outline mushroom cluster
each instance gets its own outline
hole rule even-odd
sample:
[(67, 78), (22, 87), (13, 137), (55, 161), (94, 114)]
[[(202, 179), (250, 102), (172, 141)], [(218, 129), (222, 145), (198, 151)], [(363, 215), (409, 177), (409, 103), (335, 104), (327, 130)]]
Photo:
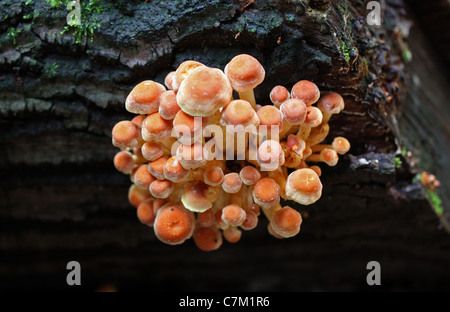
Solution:
[(217, 250), (225, 240), (234, 244), (241, 239), (242, 231), (255, 229), (261, 210), (268, 220), (268, 232), (276, 238), (287, 238), (299, 234), (302, 218), (298, 210), (282, 205), (280, 199), (291, 200), (303, 205), (313, 204), (321, 197), (322, 191), (320, 162), (335, 167), (339, 158), (351, 148), (348, 140), (342, 137), (335, 137), (331, 144), (322, 144), (329, 132), (329, 118), (344, 109), (344, 99), (335, 92), (322, 93), (313, 82), (305, 80), (297, 82), (290, 91), (283, 86), (275, 86), (270, 93), (271, 105), (262, 106), (256, 103), (253, 90), (265, 79), (265, 70), (258, 60), (246, 53), (234, 57), (222, 71), (191, 60), (185, 61), (165, 78), (164, 85), (148, 79), (136, 85), (127, 97), (125, 105), (128, 111), (137, 115), (131, 120), (120, 121), (112, 128), (112, 144), (121, 149), (114, 158), (114, 165), (120, 172), (130, 175), (132, 183), (128, 195), (129, 202), (137, 209), (137, 218), (144, 224), (153, 228), (157, 238), (166, 244), (177, 245), (192, 237), (197, 247), (205, 251)]

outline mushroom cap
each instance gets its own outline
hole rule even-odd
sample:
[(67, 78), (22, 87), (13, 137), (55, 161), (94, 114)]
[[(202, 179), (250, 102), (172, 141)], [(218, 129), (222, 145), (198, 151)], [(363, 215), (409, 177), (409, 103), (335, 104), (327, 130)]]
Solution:
[(141, 223), (145, 224), (149, 226), (153, 226), (153, 225), (156, 215), (154, 211), (153, 204), (154, 200), (150, 198), (141, 202), (137, 208), (137, 216)]
[(201, 63), (196, 61), (191, 60), (187, 60), (180, 64), (174, 74), (172, 78), (172, 88), (175, 92), (176, 91), (178, 90), (181, 84), (187, 76), (189, 76), (192, 71), (198, 67), (202, 66), (206, 66)]
[(237, 228), (238, 227), (232, 226), (230, 227), (229, 227), (224, 230), (223, 231), (223, 237), (230, 243), (236, 243), (240, 240), (242, 235), (242, 231)]
[(324, 148), (321, 152), (320, 155), (321, 159), (329, 166), (335, 166), (338, 162), (339, 158), (337, 152), (333, 149), (328, 148)]
[(349, 142), (346, 138), (342, 137), (335, 137), (332, 143), (332, 146), (335, 151), (339, 154), (342, 155), (348, 152), (349, 151), (351, 146)]
[(246, 210), (246, 218), (242, 224), (241, 223), (241, 228), (245, 230), (250, 230), (255, 229), (258, 223), (258, 217), (256, 213), (254, 211), (250, 210)]
[(183, 111), (192, 116), (199, 116), (206, 117), (214, 114), (215, 112), (229, 103), (232, 96), (232, 89), (230, 83), (225, 75), (220, 69), (202, 66), (195, 69), (185, 78), (181, 84), (177, 94), (177, 101), (179, 106)]
[(150, 161), (153, 161), (163, 156), (164, 152), (161, 145), (157, 142), (151, 141), (143, 144), (141, 150), (142, 154), (144, 158)]
[(329, 114), (337, 114), (341, 112), (344, 108), (345, 106), (342, 96), (335, 92), (330, 92), (326, 93), (323, 93), (317, 105), (318, 108), (323, 112)]
[(229, 102), (226, 106), (222, 111), (221, 116), (221, 120), (222, 124), (227, 125), (241, 125), (243, 126), (252, 125), (259, 126), (259, 119), (255, 111), (249, 102), (242, 100), (234, 100)]
[(149, 188), (150, 192), (151, 193), (153, 197), (158, 198), (164, 199), (169, 197), (169, 196), (172, 192), (174, 188), (173, 184), (171, 181), (167, 180), (155, 180), (150, 184)]
[(248, 90), (253, 89), (257, 86), (264, 80), (265, 76), (265, 71), (263, 67), (257, 59), (250, 55), (246, 54), (241, 54), (234, 57), (226, 66), (224, 70), (226, 75), (230, 82), (233, 89), (239, 92), (243, 92)]
[(161, 156), (161, 157), (155, 160), (148, 163), (147, 168), (147, 169), (156, 179), (161, 180), (165, 180), (164, 170), (168, 157), (164, 156)]
[(286, 142), (287, 144), (286, 145), (289, 150), (292, 151), (301, 157), (303, 157), (303, 153), (306, 147), (306, 145), (305, 141), (301, 139), (297, 136), (292, 134), (289, 134)]
[(307, 113), (304, 123), (303, 121), (303, 125), (310, 127), (315, 127), (319, 126), (322, 122), (323, 118), (323, 115), (321, 111), (316, 107), (312, 106), (308, 106), (307, 109)]
[(170, 245), (175, 245), (183, 243), (184, 241), (192, 236), (195, 227), (193, 214), (184, 208), (178, 205), (168, 205), (158, 210), (154, 223), (154, 227), (155, 235), (163, 242)]
[(181, 110), (179, 110), (175, 116), (173, 120), (173, 128), (178, 138), (182, 144), (189, 144), (193, 143), (196, 139), (201, 137), (203, 133), (203, 129), (207, 123), (207, 118), (201, 117), (195, 117), (188, 114)]
[(260, 172), (255, 168), (251, 166), (246, 166), (242, 168), (239, 174), (240, 177), (243, 183), (247, 185), (253, 185), (258, 182), (261, 176)]
[(245, 221), (246, 217), (246, 213), (244, 209), (239, 206), (232, 204), (223, 208), (221, 217), (224, 222), (229, 225), (235, 226), (239, 226)]
[(214, 188), (208, 185), (201, 181), (194, 181), (186, 184), (184, 188), (183, 188), (181, 200), (184, 206), (189, 210), (195, 212), (204, 212), (212, 207), (212, 203), (210, 199), (215, 192)]
[(159, 102), (159, 98), (162, 92), (167, 89), (161, 84), (150, 80), (147, 80), (140, 83), (134, 87), (128, 96), (125, 104), (127, 111), (137, 114), (150, 114), (154, 112), (158, 111)]
[(267, 130), (270, 131), (274, 126), (276, 131), (280, 131), (280, 130), (282, 126), (283, 118), (281, 113), (279, 109), (274, 106), (269, 105), (265, 105), (258, 109), (257, 114), (259, 118), (260, 122), (260, 126), (267, 126)]
[(279, 86), (275, 86), (271, 91), (269, 95), (271, 101), (276, 107), (280, 107), (281, 104), (290, 98), (290, 94), (287, 88), (283, 87), (285, 86), (277, 85)]
[(207, 227), (214, 225), (215, 221), (215, 214), (213, 210), (214, 209), (209, 209), (205, 211), (200, 213), (197, 213), (197, 221), (200, 226)]
[(164, 169), (164, 175), (167, 180), (177, 183), (182, 181), (188, 177), (190, 171), (184, 168), (179, 161), (177, 156), (173, 156), (169, 158), (165, 164)]
[(155, 179), (152, 175), (147, 169), (147, 165), (145, 164), (141, 164), (137, 169), (134, 175), (134, 181), (137, 186), (143, 189), (148, 189), (150, 185)]
[(294, 85), (291, 90), (291, 94), (292, 98), (295, 98), (303, 100), (306, 105), (309, 106), (313, 104), (318, 101), (320, 97), (320, 93), (319, 89), (316, 84), (310, 81), (306, 80), (301, 80)]
[(167, 90), (162, 93), (160, 97), (160, 103), (158, 111), (160, 113), (161, 117), (167, 120), (173, 120), (180, 109), (180, 108), (176, 100), (176, 95), (174, 91), (172, 90)]
[(172, 71), (168, 73), (165, 78), (164, 83), (168, 90), (172, 90), (173, 89), (172, 85), (174, 74), (175, 76), (176, 71)]
[(134, 117), (131, 121), (137, 125), (138, 127), (142, 127), (142, 124), (145, 119), (148, 116), (144, 115), (138, 115)]
[(238, 174), (234, 172), (225, 175), (222, 182), (222, 189), (227, 193), (236, 193), (240, 191), (242, 185), (242, 181)]
[(180, 144), (176, 151), (176, 155), (181, 165), (186, 169), (193, 169), (201, 167), (206, 164), (207, 160), (205, 156), (205, 152), (202, 144), (196, 141), (193, 145), (188, 145)]
[(276, 170), (279, 167), (283, 165), (285, 161), (284, 152), (282, 147), (278, 141), (272, 140), (267, 140), (262, 142), (258, 149), (257, 154), (257, 163), (261, 166), (261, 170), (270, 171)]
[(309, 205), (317, 201), (321, 197), (322, 191), (322, 184), (319, 177), (315, 171), (311, 169), (307, 168), (301, 168), (303, 169), (298, 169), (290, 174), (287, 179), (286, 186), (286, 195), (293, 200), (303, 205)]
[(131, 205), (135, 207), (138, 207), (141, 202), (146, 199), (151, 197), (151, 196), (148, 190), (145, 190), (138, 187), (134, 184), (132, 184), (129, 188), (128, 195), (128, 199)]
[(220, 230), (213, 226), (207, 227), (202, 227), (197, 228), (194, 233), (193, 238), (195, 243), (198, 248), (204, 251), (210, 251), (218, 249), (223, 243), (222, 234)]
[(217, 166), (213, 166), (215, 167), (210, 167), (205, 170), (204, 173), (203, 178), (204, 176), (204, 182), (209, 185), (214, 186), (221, 184), (223, 180), (224, 176), (223, 169)]
[(126, 148), (133, 148), (138, 146), (140, 141), (140, 129), (136, 124), (128, 120), (124, 120), (119, 122), (113, 127), (112, 132), (112, 142), (114, 146), (125, 149)]
[(302, 124), (305, 120), (307, 115), (307, 106), (302, 100), (298, 99), (289, 99), (282, 103), (280, 107), (280, 111), (284, 120), (286, 120), (289, 124), (296, 125)]
[(279, 235), (286, 238), (295, 236), (299, 233), (301, 224), (302, 222), (302, 218), (299, 212), (294, 209), (290, 207), (286, 206), (276, 212), (271, 222), (271, 225), (274, 232)]
[(115, 154), (113, 162), (115, 167), (118, 171), (119, 171), (125, 174), (130, 174), (135, 166), (132, 155), (130, 152), (126, 151), (121, 151)]
[(256, 204), (264, 208), (268, 208), (272, 207), (280, 202), (280, 188), (276, 181), (271, 178), (263, 178), (256, 183), (253, 189), (253, 193), (252, 193), (254, 201)]
[(149, 141), (156, 140), (154, 141), (162, 140), (166, 138), (170, 137), (172, 129), (172, 122), (161, 117), (161, 115), (157, 112), (148, 115), (142, 124), (142, 136), (145, 141)]

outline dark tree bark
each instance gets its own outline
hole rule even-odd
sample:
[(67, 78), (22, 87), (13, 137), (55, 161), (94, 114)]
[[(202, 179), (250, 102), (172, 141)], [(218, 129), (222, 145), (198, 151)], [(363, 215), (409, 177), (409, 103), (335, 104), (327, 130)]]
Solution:
[[(311, 290), (366, 290), (366, 264), (373, 259), (382, 265), (382, 288), (389, 290), (450, 289), (450, 240), (445, 228), (448, 222), (450, 144), (448, 78), (418, 24), (409, 31), (414, 16), (401, 0), (382, 1), (382, 26), (370, 26), (366, 23), (367, 9), (364, 1), (260, 0), (255, 1), (195, 0), (173, 1), (101, 1), (102, 10), (81, 15), (100, 26), (77, 44), (73, 29), (63, 34), (67, 12), (64, 6), (53, 8), (45, 1), (4, 1), (0, 2), (0, 142), (2, 149), (0, 156), (0, 250), (0, 289), (66, 289), (66, 262), (76, 260), (82, 264), (84, 289), (95, 289), (104, 283), (113, 283), (118, 289), (286, 291)], [(240, 53), (249, 53), (257, 57), (266, 69), (266, 79), (255, 91), (259, 104), (269, 104), (269, 89), (279, 84), (289, 87), (302, 78), (312, 80), (323, 90), (339, 92), (345, 98), (346, 110), (331, 120), (331, 138), (341, 135), (349, 139), (353, 147), (335, 168), (323, 168), (324, 193), (320, 201), (310, 207), (296, 206), (304, 217), (301, 233), (295, 238), (278, 240), (269, 235), (263, 216), (257, 229), (245, 233), (238, 244), (224, 244), (218, 251), (207, 253), (198, 250), (191, 240), (178, 247), (167, 246), (156, 239), (152, 229), (140, 224), (127, 200), (129, 178), (117, 172), (111, 162), (117, 149), (111, 145), (111, 129), (117, 121), (132, 117), (124, 109), (125, 98), (135, 84), (146, 79), (162, 82), (166, 74), (187, 59), (194, 59), (214, 67), (223, 68), (233, 56)], [(439, 193), (443, 201), (445, 213), (438, 217), (421, 184), (414, 182), (414, 176), (423, 170), (436, 174), (442, 185)], [(413, 59), (405, 65), (411, 50)]]

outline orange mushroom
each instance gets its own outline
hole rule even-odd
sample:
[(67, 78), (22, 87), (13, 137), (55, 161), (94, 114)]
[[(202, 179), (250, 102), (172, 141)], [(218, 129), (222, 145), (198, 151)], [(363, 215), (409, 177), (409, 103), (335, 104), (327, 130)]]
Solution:
[(303, 168), (295, 171), (290, 174), (287, 179), (286, 188), (286, 193), (287, 197), (303, 205), (309, 205), (314, 203), (321, 197), (322, 193), (322, 184), (319, 177), (315, 171), (311, 169), (307, 168)]
[(310, 81), (306, 80), (302, 80), (298, 82), (292, 87), (291, 94), (292, 98), (300, 99), (301, 100), (308, 106), (312, 105), (318, 101), (320, 97), (320, 93), (319, 89), (316, 84)]
[(158, 111), (159, 102), (159, 98), (162, 92), (163, 92), (167, 89), (159, 83), (149, 80), (147, 80), (142, 82), (135, 86), (128, 96), (125, 105), (127, 110), (132, 113), (139, 114), (150, 114)]
[(194, 218), (192, 213), (179, 205), (168, 205), (158, 210), (154, 223), (154, 231), (159, 240), (170, 245), (177, 245), (182, 243), (191, 237), (195, 228)]

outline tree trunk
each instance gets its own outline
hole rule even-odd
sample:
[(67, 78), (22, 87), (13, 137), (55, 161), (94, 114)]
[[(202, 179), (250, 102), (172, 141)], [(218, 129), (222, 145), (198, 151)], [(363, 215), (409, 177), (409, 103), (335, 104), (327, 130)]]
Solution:
[[(382, 26), (368, 26), (366, 16), (370, 11), (362, 1), (279, 0), (231, 1), (222, 0), (146, 1), (99, 1), (99, 10), (82, 8), (82, 21), (91, 23), (93, 35), (78, 38), (73, 28), (62, 34), (68, 12), (63, 4), (54, 8), (47, 1), (4, 1), (0, 5), (0, 116), (1, 120), (0, 245), (1, 252), (0, 289), (66, 289), (66, 262), (78, 260), (82, 268), (82, 289), (93, 290), (111, 282), (118, 290), (233, 290), (256, 291), (341, 290), (366, 290), (367, 262), (377, 260), (382, 267), (382, 290), (450, 290), (450, 240), (447, 232), (450, 186), (448, 179), (450, 147), (448, 79), (419, 25), (410, 28), (414, 16), (400, 0), (382, 1)], [(274, 239), (266, 230), (267, 223), (262, 216), (257, 229), (245, 233), (238, 244), (225, 243), (218, 251), (206, 253), (197, 249), (191, 240), (177, 247), (165, 245), (156, 239), (152, 229), (140, 224), (127, 198), (130, 179), (115, 170), (112, 160), (117, 150), (111, 143), (111, 128), (120, 120), (133, 117), (123, 108), (126, 96), (139, 81), (150, 79), (163, 83), (165, 75), (190, 58), (222, 69), (238, 53), (249, 53), (256, 57), (266, 69), (266, 79), (255, 91), (258, 104), (270, 104), (268, 94), (275, 84), (290, 87), (300, 79), (313, 80), (323, 91), (336, 91), (345, 98), (345, 111), (331, 119), (329, 137), (344, 136), (353, 144), (350, 153), (335, 167), (322, 167), (324, 191), (321, 200), (310, 206), (295, 206), (303, 216), (302, 230), (298, 236), (283, 240)], [(440, 196), (443, 200), (444, 213), (437, 215), (422, 185), (414, 181), (414, 176), (423, 170), (433, 173), (441, 180)]]

